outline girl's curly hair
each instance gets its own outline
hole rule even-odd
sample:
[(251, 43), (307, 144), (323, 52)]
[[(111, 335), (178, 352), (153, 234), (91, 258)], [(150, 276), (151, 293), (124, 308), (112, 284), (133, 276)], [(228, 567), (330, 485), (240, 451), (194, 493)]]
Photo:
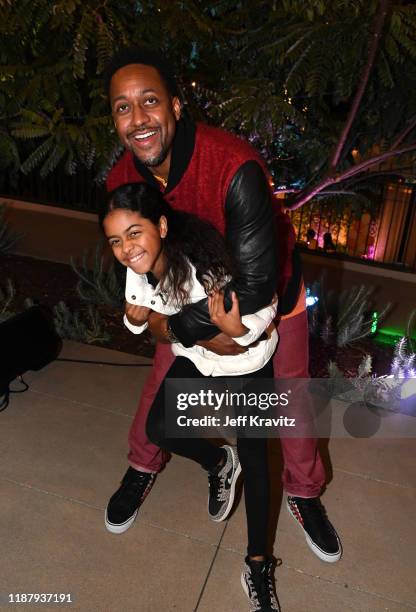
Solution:
[(163, 247), (167, 262), (167, 270), (160, 282), (161, 289), (167, 293), (169, 299), (179, 308), (190, 302), (187, 286), (191, 280), (190, 262), (195, 266), (197, 279), (203, 286), (208, 295), (212, 290), (221, 289), (236, 271), (234, 263), (226, 247), (224, 239), (214, 226), (192, 214), (173, 210), (157, 189), (145, 183), (131, 183), (119, 187), (110, 194), (106, 206), (100, 212), (101, 225), (109, 212), (116, 209), (121, 209), (137, 212), (157, 226), (162, 216), (166, 217), (168, 228), (167, 236), (163, 240)]

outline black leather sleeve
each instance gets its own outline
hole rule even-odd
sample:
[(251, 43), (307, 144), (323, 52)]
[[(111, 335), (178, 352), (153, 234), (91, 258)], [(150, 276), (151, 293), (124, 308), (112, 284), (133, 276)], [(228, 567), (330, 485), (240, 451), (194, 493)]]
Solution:
[[(225, 203), (226, 223), (226, 241), (237, 265), (237, 274), (225, 291), (225, 303), (226, 309), (231, 306), (230, 291), (235, 290), (239, 299), (241, 314), (251, 314), (270, 304), (276, 290), (277, 278), (277, 262), (274, 226), (269, 186), (263, 171), (256, 161), (248, 161), (240, 167), (233, 178), (229, 187)], [(170, 317), (169, 321), (171, 329), (180, 342), (187, 347), (194, 345), (199, 340), (211, 338), (220, 332), (211, 322), (208, 311), (207, 298), (199, 302), (185, 306), (180, 312)]]
[(285, 315), (290, 313), (295, 307), (298, 301), (303, 277), (301, 256), (299, 250), (295, 247), (292, 252), (292, 275), (289, 280), (283, 293), (279, 298), (278, 311), (279, 315)]

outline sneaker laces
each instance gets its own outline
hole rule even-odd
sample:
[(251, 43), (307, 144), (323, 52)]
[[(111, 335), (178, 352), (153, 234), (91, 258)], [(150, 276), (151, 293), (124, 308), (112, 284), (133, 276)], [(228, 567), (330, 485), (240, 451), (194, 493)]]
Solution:
[(303, 520), (307, 520), (309, 519), (314, 522), (319, 521), (319, 523), (327, 529), (328, 533), (333, 531), (330, 524), (324, 507), (319, 498), (293, 498), (300, 511)]
[(208, 473), (208, 478), (210, 490), (215, 490), (215, 499), (218, 501), (222, 501), (224, 498), (225, 488), (224, 484), (226, 475), (224, 472), (224, 466), (220, 466), (216, 468)]
[(227, 497), (227, 493), (225, 485), (227, 474), (230, 469), (232, 465), (232, 458), (227, 450), (224, 449), (224, 464), (217, 466), (208, 473), (208, 478), (210, 490), (214, 490), (215, 496), (216, 501), (224, 501)]
[(141, 499), (145, 493), (147, 489), (152, 483), (154, 479), (154, 474), (136, 471), (136, 474), (132, 475), (128, 475), (121, 483), (122, 487), (124, 493), (136, 499), (139, 495)]
[[(252, 599), (256, 606), (266, 606), (271, 607), (271, 605), (277, 606), (277, 604), (272, 577), (272, 569), (273, 565), (272, 561), (265, 561), (263, 566), (260, 571), (254, 573), (252, 568), (248, 575), (248, 580), (250, 584), (250, 588), (253, 594)], [(252, 579), (255, 574), (256, 580)]]
[(272, 562), (267, 562), (264, 568), (263, 575), (264, 579), (262, 585), (262, 590), (260, 594), (260, 600), (262, 605), (270, 605), (273, 601), (275, 597), (273, 583), (271, 574), (272, 566)]

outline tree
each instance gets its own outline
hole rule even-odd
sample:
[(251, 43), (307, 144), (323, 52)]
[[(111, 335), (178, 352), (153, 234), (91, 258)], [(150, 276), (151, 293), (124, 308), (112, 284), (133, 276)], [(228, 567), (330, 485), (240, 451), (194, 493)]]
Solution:
[(416, 147), (416, 5), (406, 0), (289, 0), (260, 2), (256, 0), (174, 0), (168, 3), (155, 0), (92, 0), (86, 4), (78, 0), (0, 0), (1, 124), (0, 165), (28, 172), (39, 166), (42, 176), (64, 163), (68, 172), (75, 172), (78, 163), (101, 165), (113, 156), (116, 144), (99, 78), (109, 56), (118, 46), (140, 42), (154, 45), (156, 40), (176, 65), (186, 100), (193, 114), (247, 136), (268, 160), (277, 184), (291, 194), (293, 209), (315, 198), (338, 198), (351, 193), (359, 194), (378, 178), (412, 169)]
[[(369, 179), (385, 178), (385, 174), (398, 175), (413, 168), (416, 145), (416, 47), (415, 43), (416, 7), (412, 2), (393, 2), (389, 0), (350, 0), (318, 1), (289, 0), (269, 6), (267, 17), (261, 15), (259, 28), (254, 27), (238, 41), (234, 53), (240, 67), (239, 72), (235, 64), (230, 66), (219, 107), (223, 125), (234, 128), (240, 125), (254, 142), (263, 143), (263, 153), (269, 160), (280, 185), (287, 183), (293, 210), (314, 198), (350, 195), (368, 189)], [(238, 81), (232, 74), (240, 74)], [(294, 108), (290, 111), (284, 103)]]
[(109, 58), (118, 47), (140, 42), (149, 44), (159, 40), (163, 49), (177, 63), (181, 77), (185, 79), (193, 68), (192, 58), (195, 54), (197, 44), (210, 49), (214, 40), (212, 18), (209, 12), (196, 8), (193, 2), (139, 2), (135, 0), (92, 0), (86, 3), (81, 0), (0, 0), (0, 111), (1, 125), (0, 163), (3, 168), (19, 168), (26, 173), (38, 167), (42, 177), (53, 171), (58, 164), (64, 164), (68, 173), (75, 173), (79, 162), (88, 166), (108, 160), (116, 141), (109, 116), (108, 105), (102, 89), (101, 74)]

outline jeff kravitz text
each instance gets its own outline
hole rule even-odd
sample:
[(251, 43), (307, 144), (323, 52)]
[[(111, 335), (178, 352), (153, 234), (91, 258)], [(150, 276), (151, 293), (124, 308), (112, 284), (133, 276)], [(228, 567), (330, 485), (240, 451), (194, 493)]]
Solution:
[(295, 419), (286, 416), (282, 416), (275, 418), (271, 418), (261, 417), (257, 415), (240, 415), (233, 418), (226, 415), (224, 418), (215, 416), (210, 416), (206, 415), (200, 418), (194, 417), (187, 417), (184, 415), (177, 416), (177, 425), (181, 427), (262, 427), (295, 427)]

